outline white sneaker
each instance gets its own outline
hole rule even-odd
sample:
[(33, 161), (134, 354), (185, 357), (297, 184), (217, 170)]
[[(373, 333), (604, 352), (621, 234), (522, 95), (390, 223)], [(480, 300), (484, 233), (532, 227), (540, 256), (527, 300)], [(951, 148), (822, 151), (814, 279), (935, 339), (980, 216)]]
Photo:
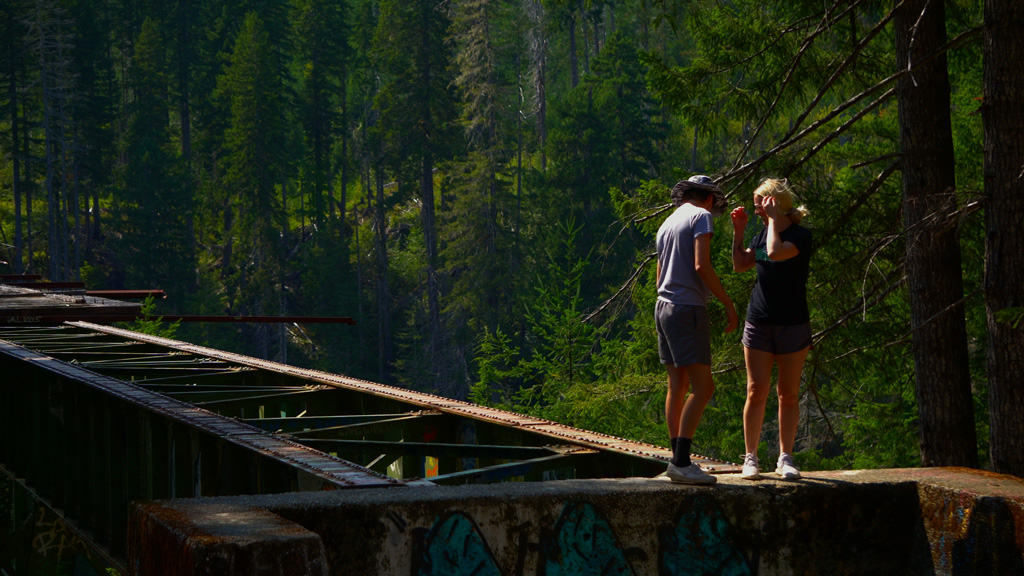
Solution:
[(776, 472), (782, 479), (793, 480), (801, 478), (801, 474), (794, 464), (792, 456), (789, 454), (784, 452), (780, 454), (777, 464)]
[(743, 458), (743, 462), (742, 471), (740, 475), (741, 479), (754, 480), (760, 479), (760, 474), (757, 455), (752, 453), (746, 453)]
[(688, 466), (682, 468), (669, 462), (666, 473), (671, 481), (679, 483), (692, 484), (707, 485), (716, 483), (717, 478), (703, 471), (696, 463), (692, 463)]

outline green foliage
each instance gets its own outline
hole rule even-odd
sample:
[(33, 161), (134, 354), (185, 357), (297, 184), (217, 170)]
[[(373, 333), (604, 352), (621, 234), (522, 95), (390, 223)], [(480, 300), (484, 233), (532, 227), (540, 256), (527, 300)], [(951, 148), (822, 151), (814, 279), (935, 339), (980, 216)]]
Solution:
[(180, 319), (170, 323), (163, 322), (163, 317), (157, 315), (156, 302), (153, 296), (147, 296), (141, 306), (138, 317), (134, 322), (126, 324), (127, 329), (142, 333), (160, 337), (173, 339), (176, 335), (181, 323)]
[(995, 315), (997, 321), (1009, 324), (1015, 330), (1020, 328), (1024, 322), (1024, 307), (1010, 307), (997, 311)]
[[(0, 194), (0, 226), (14, 271), (65, 270), (95, 287), (164, 287), (174, 311), (204, 314), (275, 313), (354, 316), (357, 326), (289, 326), (287, 344), (247, 326), (165, 325), (149, 301), (137, 329), (455, 396), (663, 445), (665, 374), (657, 356), (654, 323), (653, 235), (668, 212), (672, 183), (699, 171), (719, 178), (733, 206), (750, 205), (752, 188), (762, 176), (787, 176), (808, 208), (815, 241), (809, 289), (816, 343), (804, 374), (798, 447), (804, 468), (916, 465), (916, 425), (898, 166), (898, 108), (884, 81), (896, 71), (888, 4), (873, 2), (828, 7), (819, 2), (559, 2), (307, 0), (122, 4), (73, 1), (59, 18), (42, 4), (7, 2), (0, 9), (0, 150), (6, 160), (0, 171)], [(982, 197), (981, 36), (967, 34), (948, 51), (966, 316), (981, 454), (987, 450), (986, 313), (982, 299), (985, 232), (978, 201)], [(724, 310), (712, 301), (715, 396), (698, 431), (695, 450), (732, 461), (742, 452), (743, 353), (738, 334), (721, 334)], [(717, 218), (712, 247), (713, 264), (742, 315), (754, 275), (731, 273), (729, 218)], [(981, 25), (981, 3), (959, 0), (945, 4), (950, 38)], [(69, 75), (32, 39), (58, 25), (68, 32)], [(774, 458), (776, 426), (769, 415), (762, 440), (762, 460)], [(1024, 314), (1019, 307), (1000, 311), (996, 320), (1020, 327)]]
[(574, 254), (580, 228), (572, 221), (555, 226), (552, 231), (557, 243), (544, 257), (545, 266), (536, 274), (532, 294), (521, 303), (526, 331), (517, 351), (513, 349), (511, 339), (500, 330), (486, 335), (479, 348), (480, 380), (473, 388), (473, 394), (479, 398), (490, 397), (526, 412), (541, 415), (565, 409), (553, 408), (565, 402), (564, 391), (581, 383), (590, 383), (594, 378), (592, 356), (599, 343), (594, 327), (582, 322), (581, 285), (588, 260), (566, 261), (567, 256)]

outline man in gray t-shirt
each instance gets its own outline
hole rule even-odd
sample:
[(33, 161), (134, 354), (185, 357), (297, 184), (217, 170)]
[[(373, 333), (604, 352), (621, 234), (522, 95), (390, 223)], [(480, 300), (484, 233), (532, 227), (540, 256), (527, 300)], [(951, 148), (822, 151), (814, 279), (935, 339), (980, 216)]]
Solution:
[(725, 292), (710, 262), (710, 240), (713, 232), (712, 210), (719, 214), (724, 211), (725, 202), (721, 192), (709, 177), (700, 175), (680, 182), (672, 189), (672, 198), (677, 208), (663, 223), (656, 236), (658, 293), (655, 315), (660, 357), (668, 372), (668, 390), (665, 409), (673, 455), (666, 474), (674, 482), (711, 484), (717, 481), (689, 459), (692, 439), (704, 410), (715, 390), (711, 372), (710, 331), (706, 307), (708, 292), (712, 293), (725, 307), (728, 319), (725, 331), (730, 332), (736, 328), (739, 321), (734, 305)]
[(656, 238), (656, 246), (660, 271), (657, 291), (659, 300), (666, 300), (677, 305), (705, 306), (708, 293), (707, 287), (698, 274), (694, 264), (694, 255), (696, 239), (701, 236), (713, 234), (713, 222), (711, 212), (690, 202), (686, 202), (677, 208), (664, 222), (659, 229)]

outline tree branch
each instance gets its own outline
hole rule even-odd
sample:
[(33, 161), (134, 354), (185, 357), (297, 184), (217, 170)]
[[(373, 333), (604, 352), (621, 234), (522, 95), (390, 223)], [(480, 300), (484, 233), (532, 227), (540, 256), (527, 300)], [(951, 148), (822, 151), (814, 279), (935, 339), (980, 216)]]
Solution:
[(639, 276), (644, 270), (651, 260), (656, 259), (656, 254), (652, 253), (647, 255), (643, 262), (635, 269), (633, 273), (614, 295), (605, 300), (600, 306), (591, 313), (584, 317), (581, 321), (585, 323), (588, 322), (606, 309), (622, 294), (634, 284)]

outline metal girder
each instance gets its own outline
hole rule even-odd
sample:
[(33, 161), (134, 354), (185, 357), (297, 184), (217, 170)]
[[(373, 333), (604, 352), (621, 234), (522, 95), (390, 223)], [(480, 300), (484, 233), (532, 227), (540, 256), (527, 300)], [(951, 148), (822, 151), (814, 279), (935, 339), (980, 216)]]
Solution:
[[(556, 423), (412, 391), (292, 367), (114, 328), (78, 322), (55, 327), (37, 328), (0, 328), (0, 338), (7, 336), (76, 365), (131, 382), (146, 389), (242, 420), (258, 428), (322, 450), (421, 460), (428, 456), (442, 460), (443, 477), (471, 471), (460, 469), (466, 460), (476, 458), (534, 460), (536, 453), (552, 443), (593, 451), (597, 458), (634, 459), (620, 474), (657, 472), (668, 452), (625, 440), (562, 426)], [(588, 474), (620, 470), (620, 466), (596, 466)], [(423, 463), (403, 467), (416, 471)], [(407, 408), (397, 413), (387, 407)]]
[(246, 419), (245, 421), (269, 431), (291, 434), (293, 436), (299, 436), (303, 434), (327, 430), (344, 429), (351, 429), (360, 426), (392, 421), (403, 418), (439, 415), (439, 412), (417, 411), (399, 414), (366, 414), (322, 416)]
[[(571, 462), (577, 458), (577, 454), (554, 454), (530, 459), (477, 468), (431, 477), (430, 481), (437, 484), (492, 483), (533, 475), (541, 475), (547, 471), (573, 469)], [(597, 454), (597, 451), (592, 451), (587, 454)], [(566, 479), (570, 477), (557, 477), (557, 479)]]
[[(303, 443), (326, 451), (339, 452), (349, 451), (368, 453), (380, 453), (396, 456), (410, 456), (444, 458), (484, 458), (498, 460), (510, 460), (531, 459), (554, 454), (566, 454), (570, 452), (557, 450), (551, 447), (513, 446), (494, 446), (474, 444), (460, 444), (427, 442), (328, 439), (299, 439)], [(577, 452), (597, 453), (596, 449)]]
[(408, 428), (410, 424), (421, 424), (425, 418), (440, 416), (440, 413), (418, 411), (407, 414), (386, 418), (377, 417), (360, 422), (353, 422), (315, 429), (308, 429), (289, 433), (292, 437), (310, 441), (324, 439), (339, 439), (350, 438), (354, 436), (380, 434), (386, 431), (403, 430)]

